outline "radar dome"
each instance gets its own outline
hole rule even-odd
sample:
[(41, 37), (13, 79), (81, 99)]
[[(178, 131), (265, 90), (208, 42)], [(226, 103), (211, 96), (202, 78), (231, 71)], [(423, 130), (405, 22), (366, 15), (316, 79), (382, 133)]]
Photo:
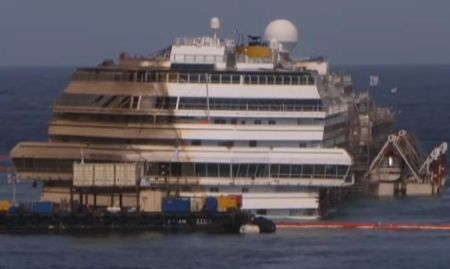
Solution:
[(268, 24), (265, 30), (265, 39), (272, 42), (275, 41), (281, 44), (281, 48), (280, 48), (282, 52), (291, 52), (296, 45), (298, 41), (298, 32), (297, 28), (293, 23), (288, 20), (282, 19), (278, 19)]
[(220, 29), (220, 21), (218, 17), (213, 17), (212, 19), (211, 17), (210, 24), (210, 28), (214, 31), (216, 31)]

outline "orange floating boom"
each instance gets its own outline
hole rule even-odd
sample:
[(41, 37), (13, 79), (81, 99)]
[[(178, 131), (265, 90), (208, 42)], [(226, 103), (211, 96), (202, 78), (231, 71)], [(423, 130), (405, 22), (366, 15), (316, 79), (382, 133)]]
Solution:
[(334, 223), (329, 222), (325, 223), (278, 223), (276, 228), (283, 229), (355, 229), (378, 230), (400, 231), (407, 230), (434, 231), (450, 231), (450, 224), (399, 224), (377, 223)]

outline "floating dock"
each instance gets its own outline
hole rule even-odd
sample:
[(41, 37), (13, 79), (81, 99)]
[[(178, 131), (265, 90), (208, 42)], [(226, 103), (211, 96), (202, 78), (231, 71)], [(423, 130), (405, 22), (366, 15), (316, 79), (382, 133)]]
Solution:
[(15, 212), (4, 212), (0, 214), (0, 232), (6, 233), (17, 232), (21, 233), (62, 232), (97, 232), (120, 231), (128, 232), (139, 231), (182, 232), (193, 232), (224, 233), (233, 234), (242, 233), (242, 226), (252, 226), (257, 227), (259, 233), (275, 233), (276, 227), (274, 223), (266, 219), (260, 218), (256, 218), (252, 215), (245, 212), (207, 213), (197, 213), (181, 214), (173, 213), (169, 214), (161, 213), (144, 213), (140, 212), (130, 213), (111, 213), (107, 212), (97, 213), (73, 213), (67, 212), (52, 214), (52, 215)]

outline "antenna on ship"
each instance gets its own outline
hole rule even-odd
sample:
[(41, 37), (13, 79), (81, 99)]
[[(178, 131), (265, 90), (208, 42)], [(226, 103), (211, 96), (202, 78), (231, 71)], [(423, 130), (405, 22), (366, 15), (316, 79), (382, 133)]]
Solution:
[(220, 28), (220, 21), (218, 17), (213, 17), (212, 19), (211, 17), (210, 24), (210, 28), (213, 32), (213, 38), (215, 42), (217, 39), (217, 33)]
[(80, 160), (82, 165), (83, 163), (84, 165), (84, 155), (83, 148), (80, 148), (80, 153), (81, 157), (80, 155), (81, 159), (82, 160)]

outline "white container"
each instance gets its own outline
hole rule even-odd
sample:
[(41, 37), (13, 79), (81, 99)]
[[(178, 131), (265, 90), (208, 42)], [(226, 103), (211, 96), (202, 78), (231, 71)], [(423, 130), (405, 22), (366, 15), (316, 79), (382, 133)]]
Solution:
[(162, 200), (164, 196), (163, 192), (159, 190), (146, 190), (140, 192), (140, 207), (141, 211), (146, 212), (161, 212), (162, 208)]
[(95, 164), (94, 169), (94, 185), (97, 186), (114, 186), (115, 182), (115, 168), (114, 164)]
[(118, 186), (136, 186), (138, 178), (138, 168), (137, 164), (131, 163), (118, 163), (116, 164), (115, 165), (115, 185)]
[(93, 186), (94, 184), (94, 165), (92, 164), (88, 164), (74, 163), (73, 168), (73, 185), (79, 187), (84, 187)]

